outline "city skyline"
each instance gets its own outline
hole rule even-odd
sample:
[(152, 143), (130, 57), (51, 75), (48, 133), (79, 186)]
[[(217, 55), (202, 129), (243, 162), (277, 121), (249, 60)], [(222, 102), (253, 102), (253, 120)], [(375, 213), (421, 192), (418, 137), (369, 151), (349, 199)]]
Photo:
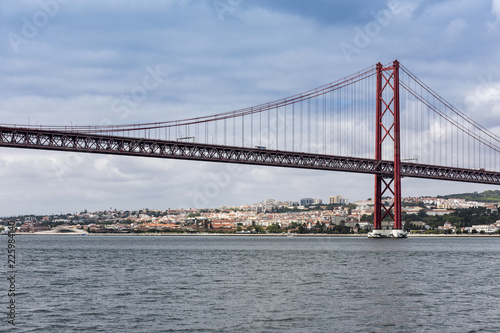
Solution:
[[(82, 211), (78, 213), (39, 216), (25, 215), (0, 220), (0, 227), (14, 222), (21, 232), (44, 232), (54, 233), (66, 229), (79, 234), (87, 232), (108, 233), (176, 232), (184, 232), (249, 233), (256, 232), (260, 233), (268, 231), (272, 233), (292, 232), (305, 233), (364, 233), (373, 228), (374, 210), (375, 204), (373, 200), (360, 200), (348, 205), (337, 205), (328, 207), (320, 204), (320, 199), (302, 198), (301, 203), (312, 203), (318, 205), (306, 206), (299, 206), (297, 201), (280, 201), (273, 199), (267, 199), (257, 203), (244, 205), (237, 207), (221, 207), (217, 209), (183, 210), (157, 210), (153, 209), (129, 210)], [(500, 191), (495, 192), (473, 193), (464, 195), (467, 199), (454, 197), (448, 198), (419, 197), (408, 197), (403, 200), (405, 204), (403, 208), (405, 225), (420, 235), (425, 229), (429, 233), (499, 233), (500, 223), (498, 212), (498, 203), (484, 202), (469, 199), (472, 198), (492, 200)], [(340, 196), (332, 196), (329, 200), (336, 201), (341, 200)], [(384, 221), (386, 227), (395, 225), (390, 221)]]
[[(146, 1), (133, 4), (45, 0), (41, 3), (17, 2), (0, 5), (2, 45), (0, 53), (4, 61), (1, 98), (2, 124), (80, 125), (129, 123), (172, 120), (229, 111), (281, 98), (333, 81), (379, 62), (389, 62), (397, 58), (452, 104), (495, 133), (499, 132), (500, 69), (496, 66), (499, 43), (495, 43), (500, 29), (500, 1), (475, 3), (444, 1), (373, 1), (354, 4), (348, 1), (307, 3), (290, 1), (172, 1), (161, 3)], [(373, 197), (373, 175), (153, 159), (0, 148), (0, 167), (4, 188), (1, 194), (3, 205), (1, 215), (17, 215), (27, 210), (36, 212), (102, 208), (103, 203), (118, 209), (128, 207), (193, 207), (235, 205), (268, 197), (289, 197), (291, 193), (301, 193), (301, 197), (328, 198), (334, 190), (353, 201)], [(414, 179), (403, 179), (403, 196), (438, 195), (495, 189), (495, 186)]]
[[(373, 197), (352, 201), (340, 195), (328, 196), (329, 202), (324, 202), (319, 198), (311, 198), (289, 199), (284, 200), (272, 198), (268, 198), (251, 203), (247, 202), (240, 205), (224, 205), (216, 207), (201, 207), (197, 208), (191, 207), (147, 207), (133, 208), (127, 207), (123, 208), (111, 207), (107, 207), (100, 209), (92, 210), (85, 208), (81, 208), (73, 211), (47, 212), (36, 213), (32, 212), (24, 212), (20, 214), (12, 215), (0, 215), (0, 218), (13, 218), (17, 216), (51, 216), (93, 213), (100, 212), (112, 212), (116, 211), (121, 212), (138, 212), (147, 210), (153, 212), (183, 211), (188, 212), (223, 210), (245, 210), (249, 209), (253, 210), (257, 209), (269, 210), (273, 207), (283, 206), (283, 207), (303, 209), (313, 209), (318, 206), (322, 209), (330, 205), (334, 204), (334, 210), (342, 207), (346, 207), (350, 205), (361, 206), (373, 206)], [(415, 210), (418, 202), (435, 205), (439, 209), (446, 209), (450, 207), (453, 209), (481, 206), (498, 205), (500, 202), (495, 203), (478, 200), (463, 199), (451, 198), (447, 199), (440, 197), (425, 195), (415, 197), (402, 197), (402, 201), (406, 203), (404, 210), (406, 212)], [(450, 193), (444, 196), (453, 196), (459, 194), (472, 194), (470, 193)], [(335, 199), (342, 199), (342, 203), (331, 202)], [(392, 197), (387, 199), (392, 202)], [(312, 202), (302, 202), (305, 200)]]

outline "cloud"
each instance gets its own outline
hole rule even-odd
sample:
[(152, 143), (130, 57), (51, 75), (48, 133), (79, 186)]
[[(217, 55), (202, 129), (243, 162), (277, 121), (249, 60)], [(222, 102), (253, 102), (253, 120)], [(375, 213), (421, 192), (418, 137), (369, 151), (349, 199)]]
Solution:
[[(0, 96), (1, 124), (57, 124), (65, 126), (110, 123), (118, 124), (173, 120), (225, 112), (275, 100), (331, 82), (381, 61), (385, 63), (397, 59), (450, 102), (496, 131), (500, 128), (496, 93), (491, 93), (474, 105), (467, 103), (467, 96), (477, 97), (475, 91), (485, 77), (495, 90), (500, 77), (497, 58), (500, 50), (497, 34), (487, 24), (500, 16), (500, 2), (448, 1), (288, 1), (233, 1), (221, 0), (224, 7), (217, 8), (213, 0), (199, 1), (64, 1), (54, 0), (61, 5), (52, 17), (38, 2), (18, 1), (0, 3), (0, 55), (1, 67)], [(121, 209), (148, 207), (162, 209), (193, 205), (196, 201), (210, 206), (246, 204), (272, 197), (283, 200), (297, 200), (303, 197), (320, 197), (326, 200), (329, 195), (339, 194), (352, 200), (373, 197), (373, 176), (355, 174), (247, 166), (232, 171), (224, 164), (171, 160), (33, 151), (0, 148), (0, 173), (5, 181), (4, 190), (0, 192), (5, 208), (0, 215), (30, 212), (45, 213), (115, 207)], [(478, 185), (434, 182), (424, 186), (421, 181), (405, 179), (404, 194), (419, 195), (486, 188)], [(126, 108), (117, 108), (117, 103), (141, 89), (149, 68), (157, 67), (166, 73), (159, 84)], [(381, 27), (348, 63), (339, 46), (343, 42), (353, 44), (357, 31), (378, 23)], [(380, 23), (380, 14), (399, 3), (401, 8), (386, 24)], [(8, 34), (15, 34), (23, 38), (16, 53)], [(231, 180), (228, 184), (217, 179), (228, 174)], [(44, 22), (33, 19), (43, 19), (44, 11), (48, 19)]]
[(500, 20), (500, 1), (498, 0), (492, 0), (492, 13), (497, 16), (497, 20)]
[(444, 35), (448, 40), (453, 41), (454, 41), (460, 38), (469, 26), (465, 20), (460, 18), (459, 18), (451, 20), (448, 25), (445, 27), (444, 31)]

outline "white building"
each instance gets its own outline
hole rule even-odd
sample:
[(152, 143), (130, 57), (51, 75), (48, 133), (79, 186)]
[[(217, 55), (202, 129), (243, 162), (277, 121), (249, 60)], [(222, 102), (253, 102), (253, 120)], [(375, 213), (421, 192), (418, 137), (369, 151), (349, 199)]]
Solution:
[(321, 205), (322, 203), (322, 199), (315, 198), (314, 200), (313, 198), (313, 205)]
[(428, 210), (426, 211), (427, 215), (432, 216), (440, 216), (453, 213), (454, 212), (453, 210), (439, 209), (436, 209), (432, 210)]
[(496, 224), (486, 225), (474, 225), (471, 227), (466, 228), (467, 231), (470, 232), (475, 229), (478, 233), (482, 231), (483, 231), (486, 233), (491, 234), (496, 232), (500, 229), (499, 228)]
[(341, 195), (336, 195), (338, 196), (330, 196), (329, 199), (329, 204), (348, 204), (348, 200), (343, 198)]

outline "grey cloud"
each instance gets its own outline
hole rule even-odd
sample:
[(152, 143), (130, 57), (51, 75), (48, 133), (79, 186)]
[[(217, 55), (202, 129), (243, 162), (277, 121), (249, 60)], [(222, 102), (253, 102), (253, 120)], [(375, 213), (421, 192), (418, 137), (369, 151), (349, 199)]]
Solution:
[[(0, 106), (3, 123), (73, 124), (128, 123), (159, 121), (220, 113), (275, 100), (331, 82), (381, 61), (386, 63), (396, 58), (446, 99), (498, 132), (500, 125), (494, 97), (475, 107), (466, 104), (466, 96), (473, 96), (483, 77), (500, 83), (498, 25), (490, 1), (402, 1), (410, 10), (391, 16), (389, 24), (378, 23), (380, 28), (348, 63), (339, 46), (343, 42), (355, 45), (356, 27), (363, 32), (369, 23), (377, 24), (376, 14), (387, 9), (389, 1), (257, 1), (243, 0), (221, 19), (212, 1), (93, 1), (70, 1), (32, 37), (14, 53), (7, 37), (10, 31), (22, 36), (23, 16), (30, 20), (42, 9), (37, 2), (19, 1), (1, 3), (0, 48)], [(2, 149), (0, 159), (0, 174), (5, 176), (5, 190), (0, 193), (5, 205), (2, 215), (32, 212), (43, 213), (115, 207), (121, 209), (148, 207), (162, 209), (193, 204), (193, 195), (215, 181), (210, 177), (226, 170), (224, 164), (102, 156), (79, 154), (79, 159), (68, 160), (69, 154)], [(242, 171), (231, 175), (231, 184), (221, 187), (206, 205), (213, 206), (251, 203), (270, 197), (284, 200), (310, 196), (326, 199), (328, 195), (341, 194), (352, 200), (372, 197), (374, 177), (355, 174), (243, 166)], [(168, 73), (162, 83), (126, 115), (113, 109), (114, 103), (142, 82), (147, 66), (164, 65)], [(481, 190), (489, 187), (469, 184), (426, 182), (404, 179), (404, 195), (444, 194), (449, 192)], [(30, 193), (27, 199), (22, 199), (24, 192)]]

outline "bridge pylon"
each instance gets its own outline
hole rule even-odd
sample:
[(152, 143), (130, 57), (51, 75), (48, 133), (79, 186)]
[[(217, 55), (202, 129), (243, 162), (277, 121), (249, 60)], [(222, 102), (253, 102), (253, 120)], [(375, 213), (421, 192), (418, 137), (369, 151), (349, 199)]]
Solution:
[[(388, 150), (393, 153), (394, 167), (392, 174), (388, 174), (376, 173), (375, 178), (374, 213), (374, 230), (369, 233), (369, 237), (379, 238), (380, 237), (406, 237), (406, 233), (402, 230), (401, 213), (401, 168), (400, 145), (400, 114), (399, 91), (399, 63), (396, 59), (391, 66), (384, 67), (380, 62), (376, 66), (376, 127), (375, 150), (375, 159), (378, 161), (377, 168), (381, 165), (384, 155), (384, 151)], [(383, 230), (382, 225), (383, 220), (394, 221), (394, 226), (392, 230)], [(387, 199), (382, 199), (388, 197), (393, 197), (392, 203)]]

